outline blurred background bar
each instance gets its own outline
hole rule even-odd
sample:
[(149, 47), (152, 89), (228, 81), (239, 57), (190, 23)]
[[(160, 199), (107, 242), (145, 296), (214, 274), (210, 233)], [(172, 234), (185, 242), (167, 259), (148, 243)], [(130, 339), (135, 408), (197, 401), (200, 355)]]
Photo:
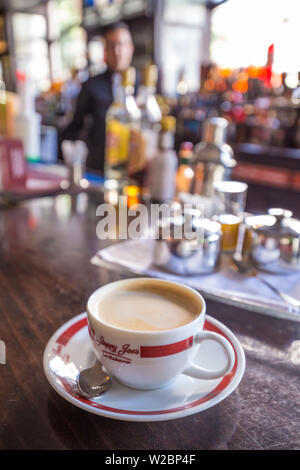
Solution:
[(251, 210), (252, 198), (256, 197), (255, 207), (261, 203), (261, 208), (280, 205), (283, 198), (296, 215), (300, 215), (297, 200), (300, 190), (300, 60), (297, 52), (300, 36), (297, 20), (300, 12), (300, 4), (292, 0), (275, 0), (271, 3), (264, 0), (61, 0), (0, 0), (0, 74), (1, 80), (0, 135), (8, 138), (24, 136), (24, 115), (18, 120), (22, 106), (30, 110), (30, 128), (36, 139), (31, 134), (30, 149), (25, 155), (30, 162), (48, 163), (63, 162), (61, 146), (64, 131), (72, 119), (77, 99), (83, 82), (106, 70), (103, 32), (107, 26), (117, 21), (124, 21), (129, 26), (134, 45), (133, 65), (139, 76), (146, 64), (156, 64), (158, 72), (157, 77), (156, 96), (162, 115), (172, 115), (176, 118), (175, 149), (179, 153), (181, 144), (188, 141), (195, 145), (202, 139), (204, 121), (213, 117), (222, 117), (228, 120), (227, 143), (232, 147), (237, 163), (231, 178), (249, 183), (248, 203)]

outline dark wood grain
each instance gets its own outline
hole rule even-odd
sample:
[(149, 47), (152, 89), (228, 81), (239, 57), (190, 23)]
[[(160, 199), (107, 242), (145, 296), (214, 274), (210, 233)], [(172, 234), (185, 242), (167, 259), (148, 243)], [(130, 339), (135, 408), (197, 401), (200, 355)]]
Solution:
[(42, 362), (43, 351), (51, 335), (65, 322), (83, 311), (89, 294), (99, 286), (119, 278), (121, 274), (92, 266), (89, 262), (90, 257), (108, 242), (100, 242), (96, 236), (96, 206), (101, 200), (100, 195), (89, 196), (87, 211), (80, 212), (80, 201), (66, 195), (25, 202), (15, 207), (0, 211), (0, 339), (5, 341), (7, 350), (6, 364), (0, 366), (0, 449), (103, 449), (107, 450), (160, 449), (176, 450), (183, 449), (300, 449), (299, 418), (299, 370), (300, 358), (299, 323), (281, 320), (213, 302), (207, 301), (208, 313), (227, 325), (239, 338), (246, 352), (246, 369), (244, 377), (238, 388), (220, 404), (203, 412), (184, 418), (160, 423), (138, 423), (112, 420), (91, 414), (72, 405), (52, 390), (43, 373)]

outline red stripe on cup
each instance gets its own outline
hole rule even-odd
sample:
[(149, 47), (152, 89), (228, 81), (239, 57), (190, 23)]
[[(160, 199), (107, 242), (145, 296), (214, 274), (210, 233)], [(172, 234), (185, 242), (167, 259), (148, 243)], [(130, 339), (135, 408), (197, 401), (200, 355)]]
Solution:
[(150, 346), (140, 346), (140, 356), (143, 358), (151, 358), (167, 356), (178, 353), (190, 348), (193, 343), (193, 336), (192, 336), (184, 340), (174, 343), (166, 345)]

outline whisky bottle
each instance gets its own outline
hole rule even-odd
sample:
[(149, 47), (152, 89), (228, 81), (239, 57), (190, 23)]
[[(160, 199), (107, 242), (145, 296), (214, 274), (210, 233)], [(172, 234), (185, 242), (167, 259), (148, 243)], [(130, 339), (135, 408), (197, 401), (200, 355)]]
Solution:
[(135, 169), (137, 178), (140, 182), (140, 183), (144, 197), (149, 193), (148, 186), (146, 179), (147, 168), (157, 153), (161, 119), (162, 119), (161, 111), (156, 98), (157, 74), (157, 66), (153, 64), (146, 65), (143, 71), (143, 78), (141, 86), (139, 88), (137, 98), (137, 103), (141, 112), (141, 123), (140, 146), (140, 155), (139, 164)]
[(121, 83), (114, 101), (109, 108), (106, 115), (105, 174), (105, 185), (107, 188), (112, 187), (121, 189), (130, 183), (130, 160), (134, 161), (135, 155), (139, 153), (139, 140), (140, 118), (141, 113), (136, 103), (134, 96), (134, 87), (136, 74), (134, 68), (131, 67), (122, 73)]
[(159, 148), (157, 153), (151, 162), (149, 168), (149, 173), (148, 178), (151, 201), (154, 203), (167, 203), (172, 201), (175, 195), (176, 181), (176, 174), (178, 163), (177, 155), (174, 149), (174, 140), (176, 121), (173, 116), (164, 116), (161, 122), (161, 129), (159, 137)]

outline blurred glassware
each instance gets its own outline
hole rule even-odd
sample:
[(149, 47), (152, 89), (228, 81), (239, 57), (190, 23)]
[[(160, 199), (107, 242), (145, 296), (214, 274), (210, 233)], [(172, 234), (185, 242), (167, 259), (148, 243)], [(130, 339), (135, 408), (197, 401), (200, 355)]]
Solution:
[(293, 273), (300, 270), (300, 221), (292, 217), (292, 212), (288, 210), (280, 208), (272, 208), (268, 210), (268, 214), (255, 216), (246, 217), (245, 222), (250, 237), (250, 242), (249, 253), (252, 261), (258, 269), (264, 270), (274, 273), (282, 273), (286, 274)]
[(148, 173), (146, 177), (149, 186), (150, 198), (152, 203), (170, 203), (173, 199), (175, 195), (176, 185), (176, 175), (178, 163), (177, 155), (174, 149), (175, 134), (176, 128), (176, 119), (172, 116), (163, 116), (161, 123), (161, 128), (159, 136), (159, 148), (157, 154), (152, 160), (148, 168)]
[(64, 161), (68, 169), (69, 175), (69, 186), (81, 186), (82, 181), (83, 181), (86, 168), (86, 161), (88, 150), (85, 142), (79, 140), (75, 141), (66, 140), (62, 142), (62, 149)]
[(217, 214), (226, 213), (234, 215), (240, 217), (242, 217), (246, 206), (246, 202), (248, 186), (246, 183), (237, 181), (223, 181), (214, 183), (214, 201)]
[(58, 134), (57, 130), (54, 126), (42, 125), (41, 128), (41, 137), (40, 156), (40, 160), (45, 163), (57, 163), (58, 152), (57, 148), (58, 144)]
[(298, 83), (297, 87), (293, 90), (291, 98), (292, 104), (297, 106), (300, 105), (300, 81), (298, 81)]
[(246, 183), (235, 181), (222, 181), (214, 184), (214, 211), (216, 220), (221, 224), (222, 230), (222, 250), (226, 252), (232, 252), (235, 250), (238, 238), (239, 228), (244, 216), (248, 186)]
[(225, 118), (214, 117), (205, 121), (203, 131), (202, 141), (195, 146), (194, 153), (194, 159), (193, 164), (194, 176), (191, 187), (191, 193), (209, 197), (213, 196), (214, 188), (214, 183), (230, 179), (232, 169), (236, 166), (236, 162), (233, 156), (233, 150), (226, 142), (228, 122)]
[(226, 142), (228, 123), (226, 119), (218, 117), (210, 117), (203, 124), (202, 140), (194, 148), (194, 155), (191, 166), (193, 173), (190, 183), (190, 187), (189, 191), (190, 195), (198, 195), (198, 201), (204, 208), (206, 217), (211, 218), (213, 214), (211, 210), (211, 203), (214, 192), (214, 183), (219, 181), (230, 180), (232, 170), (236, 164), (233, 154), (233, 150)]
[(117, 88), (114, 100), (107, 110), (106, 117), (105, 163), (104, 171), (106, 182), (113, 180), (117, 181), (120, 191), (125, 186), (131, 183), (135, 173), (144, 168), (144, 156), (140, 151), (140, 124), (141, 112), (138, 107), (134, 95), (134, 89), (136, 78), (136, 71), (134, 67), (130, 67), (121, 73), (121, 83)]
[(136, 101), (141, 113), (141, 118), (140, 123), (141, 127), (140, 142), (140, 164), (137, 171), (134, 170), (129, 176), (138, 181), (142, 190), (142, 194), (145, 199), (149, 198), (149, 189), (147, 179), (147, 168), (155, 157), (158, 151), (158, 145), (160, 128), (161, 126), (162, 114), (156, 98), (156, 91), (158, 75), (158, 70), (156, 65), (152, 64), (148, 64), (144, 67), (143, 74), (143, 80), (138, 90)]

